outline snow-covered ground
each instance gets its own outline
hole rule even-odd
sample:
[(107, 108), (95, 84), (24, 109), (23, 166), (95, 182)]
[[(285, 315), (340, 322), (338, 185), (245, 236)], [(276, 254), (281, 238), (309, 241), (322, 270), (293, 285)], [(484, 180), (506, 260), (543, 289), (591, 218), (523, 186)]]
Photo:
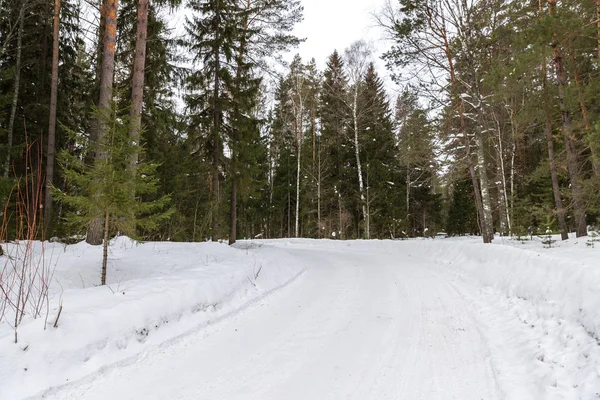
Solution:
[[(478, 238), (390, 241), (265, 240), (239, 243), (234, 249), (219, 243), (186, 244), (166, 243), (138, 244), (120, 237), (112, 243), (108, 275), (109, 287), (98, 287), (101, 250), (81, 243), (71, 246), (45, 244), (56, 268), (51, 291), (51, 308), (46, 331), (43, 319), (24, 320), (19, 329), (19, 344), (12, 343), (13, 333), (7, 323), (0, 325), (0, 399), (228, 399), (462, 399), (600, 399), (600, 242), (593, 249), (574, 237), (547, 250), (539, 240), (525, 242), (496, 238), (494, 246), (480, 244)], [(52, 328), (60, 298), (64, 308), (57, 328)]]

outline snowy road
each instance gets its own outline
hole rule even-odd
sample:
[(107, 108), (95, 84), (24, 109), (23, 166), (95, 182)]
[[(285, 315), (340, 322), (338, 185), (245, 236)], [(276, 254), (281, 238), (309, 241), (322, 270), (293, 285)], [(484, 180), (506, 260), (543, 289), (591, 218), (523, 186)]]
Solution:
[(501, 398), (490, 362), (489, 352), (464, 301), (447, 279), (407, 258), (350, 249), (323, 249), (292, 246), (292, 252), (309, 260), (309, 269), (292, 284), (252, 305), (236, 315), (201, 330), (173, 344), (149, 349), (134, 363), (108, 369), (85, 382), (64, 388), (47, 397), (54, 399), (224, 399), (379, 399), (432, 399), (491, 400)]

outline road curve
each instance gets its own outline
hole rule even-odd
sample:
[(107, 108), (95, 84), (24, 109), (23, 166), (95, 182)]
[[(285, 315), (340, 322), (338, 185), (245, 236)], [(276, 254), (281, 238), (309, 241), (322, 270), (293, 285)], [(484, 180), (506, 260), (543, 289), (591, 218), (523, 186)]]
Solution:
[(47, 395), (46, 399), (191, 400), (315, 400), (334, 399), (381, 400), (385, 399), (418, 400), (458, 399), (463, 400), (494, 400), (504, 398), (497, 386), (487, 347), (463, 299), (446, 279), (408, 257), (341, 248), (304, 247), (292, 244), (285, 247), (292, 253), (308, 261), (308, 270), (294, 282), (232, 317), (202, 329), (170, 345), (148, 349), (134, 364), (112, 367), (84, 382), (69, 386)]

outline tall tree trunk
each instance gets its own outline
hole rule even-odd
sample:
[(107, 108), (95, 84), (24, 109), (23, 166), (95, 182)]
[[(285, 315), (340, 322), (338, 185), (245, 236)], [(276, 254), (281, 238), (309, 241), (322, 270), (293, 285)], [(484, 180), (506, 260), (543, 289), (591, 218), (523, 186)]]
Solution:
[(318, 234), (318, 238), (322, 238), (321, 214), (321, 157), (320, 142), (320, 138), (317, 142), (318, 149), (317, 160), (318, 164), (317, 165), (317, 220)]
[(295, 237), (298, 238), (299, 236), (299, 217), (300, 195), (300, 177), (301, 159), (300, 161), (301, 153), (301, 146), (299, 143), (297, 153), (297, 168), (296, 191), (295, 226)]
[[(481, 221), (483, 234), (485, 243), (492, 243), (494, 236), (494, 226), (492, 204), (490, 192), (491, 185), (489, 180), (486, 156), (486, 141), (484, 137), (484, 133), (478, 128), (476, 128), (474, 134), (476, 146), (477, 167), (477, 171), (480, 185), (483, 216)], [(487, 122), (485, 116), (485, 111), (483, 105), (484, 101), (479, 86), (479, 80), (476, 72), (474, 75), (474, 92), (478, 100), (479, 106), (476, 111), (478, 115), (479, 122), (481, 127), (487, 127)]]
[(231, 158), (231, 180), (230, 209), (230, 220), (229, 241), (229, 245), (236, 243), (237, 239), (237, 189), (239, 177), (239, 172), (237, 164), (237, 142), (239, 139), (237, 132), (232, 135), (232, 143), (230, 144)]
[[(105, 25), (103, 40), (102, 66), (100, 84), (100, 92), (98, 104), (98, 110), (99, 114), (98, 119), (95, 123), (97, 129), (95, 133), (92, 131), (92, 140), (96, 145), (107, 134), (109, 127), (107, 123), (110, 118), (110, 109), (113, 96), (113, 85), (115, 62), (115, 55), (118, 0), (104, 0), (101, 12), (104, 12)], [(103, 217), (98, 217), (91, 222), (88, 228), (86, 240), (88, 244), (97, 245), (102, 244), (103, 238)], [(104, 151), (99, 147), (96, 152), (95, 157), (97, 161), (103, 160), (106, 156)]]
[[(561, 232), (561, 240), (568, 240), (568, 231), (565, 219), (565, 211), (562, 200), (559, 183), (555, 157), (553, 136), (552, 133), (552, 125), (550, 111), (550, 107), (547, 99), (544, 104), (545, 114), (545, 133), (547, 144), (552, 185), (556, 211), (559, 223), (559, 227)], [(546, 65), (543, 62), (542, 67), (542, 75), (544, 91), (546, 89), (547, 81)]]
[[(356, 158), (360, 197), (363, 217), (365, 224), (368, 218), (366, 207), (366, 201), (364, 193), (364, 185), (362, 173), (362, 165), (360, 159), (360, 148), (359, 144), (358, 123), (358, 81), (354, 89), (352, 111), (353, 118), (354, 138), (355, 158)], [(365, 228), (365, 237), (369, 240), (369, 233)]]
[(312, 153), (313, 169), (316, 161), (316, 117), (315, 104), (313, 103), (311, 111), (311, 127), (313, 143), (312, 149)]
[(545, 106), (545, 131), (548, 151), (550, 168), (551, 178), (555, 203), (556, 211), (559, 223), (559, 227), (561, 232), (561, 240), (568, 240), (568, 232), (565, 220), (565, 211), (562, 200), (558, 178), (556, 165), (552, 131), (552, 124), (548, 105)]
[(301, 105), (300, 108), (299, 117), (300, 121), (297, 136), (297, 162), (296, 197), (295, 222), (295, 237), (298, 238), (299, 236), (299, 220), (300, 198), (300, 188), (301, 166), (301, 156), (303, 140), (301, 139), (303, 135), (303, 124), (302, 120), (303, 116), (303, 108)]
[[(565, 139), (569, 177), (572, 191), (572, 199), (576, 228), (576, 237), (587, 237), (587, 231), (585, 209), (579, 171), (579, 164), (576, 145), (576, 139), (572, 127), (571, 116), (566, 104), (566, 99), (567, 77), (561, 50), (554, 31), (552, 44), (554, 55), (554, 61), (557, 81), (558, 83), (558, 97), (562, 123), (562, 128)], [(556, 0), (548, 0), (549, 10), (550, 16), (553, 16), (556, 8)]]
[(559, 100), (563, 132), (565, 139), (569, 177), (572, 191), (573, 203), (577, 237), (587, 236), (587, 231), (582, 190), (579, 173), (579, 164), (574, 134), (572, 127), (570, 113), (567, 108), (565, 100), (566, 76), (560, 50), (555, 45), (555, 56), (554, 60), (556, 69), (556, 74), (558, 82)]
[(511, 221), (514, 221), (514, 200), (516, 196), (515, 187), (515, 168), (516, 146), (514, 134), (514, 130), (512, 130), (513, 137), (512, 135), (511, 151), (510, 174), (510, 206), (509, 213)]
[[(239, 151), (240, 133), (236, 126), (234, 128), (232, 134), (230, 146), (231, 156), (231, 175), (232, 185), (230, 203), (230, 222), (229, 245), (234, 244), (237, 240), (237, 190), (239, 179), (240, 170), (237, 164), (237, 152)], [(244, 64), (244, 60), (246, 49), (246, 45), (247, 33), (249, 25), (248, 18), (248, 14), (245, 15), (243, 30), (240, 36), (240, 48), (237, 56), (236, 81), (238, 92), (240, 88)], [(250, 10), (251, 0), (246, 0), (246, 11)], [(240, 115), (239, 105), (235, 105), (236, 110), (235, 115)]]
[[(97, 42), (96, 51), (96, 55), (97, 59), (96, 62), (95, 77), (97, 82), (101, 82), (102, 72), (102, 60), (104, 44), (104, 36), (106, 28), (106, 19), (105, 4), (105, 0), (96, 0), (99, 4), (100, 18), (99, 22)], [(94, 125), (92, 127), (91, 135), (97, 135), (97, 131), (94, 131)], [(90, 139), (95, 140), (93, 137)]]
[[(100, 93), (102, 82), (103, 66), (102, 62), (104, 49), (104, 38), (106, 31), (106, 0), (96, 0), (100, 14), (99, 23), (97, 34), (96, 56), (95, 77), (95, 82), (99, 85), (94, 90), (93, 94), (94, 100), (94, 106), (99, 107)], [(91, 144), (96, 143), (100, 134), (100, 128), (98, 120), (95, 119), (90, 122), (90, 131), (89, 140)], [(94, 162), (96, 155), (96, 150), (92, 148), (86, 155), (86, 162)]]
[[(113, 96), (113, 86), (115, 63), (116, 31), (117, 29), (117, 18), (118, 0), (104, 0), (103, 8), (105, 20), (105, 26), (103, 38), (102, 66), (100, 80), (100, 92), (98, 106), (102, 116), (109, 116), (110, 112), (111, 103)], [(98, 124), (101, 128), (99, 135), (96, 140), (101, 139), (107, 132), (107, 121), (100, 118), (100, 123)]]
[(597, 60), (599, 64), (600, 62), (600, 0), (596, 0), (596, 10), (597, 22), (596, 20), (597, 28)]
[(287, 199), (288, 197), (287, 217), (287, 238), (291, 237), (291, 191), (290, 189), (291, 185), (289, 177), (288, 178), (288, 186), (287, 184), (288, 190), (288, 194)]
[(231, 195), (230, 216), (230, 229), (229, 246), (235, 243), (237, 239), (237, 185), (238, 183), (236, 178), (234, 177), (232, 181)]
[(516, 196), (515, 189), (515, 169), (516, 147), (516, 135), (517, 129), (514, 118), (514, 110), (510, 108), (509, 112), (511, 127), (511, 136), (510, 159), (510, 173), (509, 171), (510, 179), (510, 200), (508, 209), (508, 213), (509, 221), (511, 221), (511, 231), (512, 229), (512, 221), (514, 221), (514, 200)]
[(4, 168), (4, 178), (8, 177), (10, 169), (14, 130), (14, 124), (16, 116), (16, 112), (20, 87), (20, 79), (22, 56), (22, 44), (25, 8), (25, 4), (23, 4), (20, 9), (18, 19), (17, 46), (17, 51), (15, 71), (12, 102), (7, 135), (7, 153)]
[(54, 0), (53, 30), (53, 44), (52, 69), (49, 122), (47, 148), (46, 173), (44, 212), (44, 218), (47, 224), (51, 221), (53, 202), (52, 187), (54, 176), (54, 164), (56, 148), (55, 142), (56, 132), (57, 91), (58, 85), (58, 69), (59, 47), (59, 34), (60, 12), (61, 0)]
[(341, 193), (338, 189), (338, 229), (337, 238), (342, 239), (344, 238), (344, 236), (342, 224), (343, 224), (342, 219), (342, 209), (343, 211), (342, 204), (342, 200)]
[(219, 218), (220, 192), (219, 181), (220, 175), (219, 171), (220, 153), (219, 149), (220, 145), (221, 117), (220, 84), (221, 54), (219, 46), (220, 42), (219, 28), (221, 22), (219, 16), (219, 1), (215, 1), (215, 8), (216, 21), (217, 29), (214, 30), (216, 36), (214, 41), (215, 45), (213, 49), (215, 56), (214, 85), (213, 88), (213, 124), (212, 139), (213, 151), (212, 158), (213, 163), (212, 196), (211, 231), (212, 240), (218, 240), (220, 235), (219, 228)]
[(409, 165), (407, 163), (406, 178), (406, 194), (405, 192), (406, 200), (406, 221), (407, 221), (405, 230), (406, 229), (407, 230), (406, 234), (407, 236), (411, 234), (412, 234), (410, 214), (410, 190), (412, 182), (411, 181), (410, 170), (411, 170)]
[(135, 47), (134, 64), (132, 80), (132, 92), (130, 116), (130, 139), (135, 145), (135, 152), (131, 155), (130, 168), (131, 177), (135, 177), (137, 163), (139, 155), (139, 147), (141, 130), (145, 71), (146, 48), (147, 36), (148, 18), (149, 0), (138, 0), (137, 13), (136, 42)]
[(107, 265), (108, 254), (109, 234), (109, 213), (107, 209), (104, 216), (103, 233), (103, 257), (101, 273), (101, 286), (106, 285)]
[(487, 236), (484, 225), (483, 226), (484, 220), (483, 214), (484, 216), (483, 206), (479, 184), (476, 171), (470, 155), (467, 155), (468, 170), (471, 178), (474, 193), (479, 225), (484, 243), (490, 243), (489, 237)]
[[(500, 213), (500, 220), (503, 230), (502, 228), (504, 234), (507, 228), (509, 236), (512, 234), (511, 222), (509, 209), (506, 178), (504, 155), (504, 148), (501, 128), (500, 123), (494, 111), (492, 115), (496, 125), (496, 129), (498, 136), (498, 144), (497, 149), (499, 162), (497, 167), (498, 171), (497, 172), (500, 179), (497, 184), (499, 196), (498, 202)], [(511, 126), (513, 122), (511, 117)]]
[(491, 196), (489, 190), (490, 185), (487, 173), (487, 165), (485, 161), (485, 152), (483, 136), (480, 132), (477, 132), (475, 138), (476, 138), (477, 152), (477, 170), (479, 177), (479, 181), (481, 185), (481, 189), (483, 212), (483, 222), (482, 220), (483, 233), (487, 239), (487, 243), (493, 241), (494, 228), (493, 224)]
[(366, 216), (367, 216), (365, 225), (366, 231), (365, 229), (367, 239), (370, 239), (370, 207), (369, 186), (369, 169), (368, 167), (369, 165), (367, 161), (366, 185)]
[[(543, 91), (545, 99), (544, 103), (545, 121), (545, 133), (549, 158), (549, 163), (553, 193), (555, 204), (555, 211), (557, 215), (559, 223), (559, 228), (561, 232), (561, 240), (568, 240), (568, 231), (565, 219), (565, 209), (563, 205), (562, 197), (559, 184), (555, 157), (553, 133), (551, 117), (550, 103), (548, 99), (549, 95), (547, 92), (547, 76), (546, 57), (545, 57), (541, 64)], [(538, 0), (539, 14), (541, 20), (544, 15), (542, 0)]]
[[(497, 198), (497, 203), (499, 216), (500, 230), (501, 234), (504, 235), (508, 232), (507, 215), (507, 210), (504, 203), (504, 188), (500, 179), (496, 180), (496, 187), (498, 195)], [(499, 178), (502, 172), (498, 165), (496, 173)]]
[(589, 147), (591, 155), (591, 163), (594, 176), (597, 180), (600, 180), (600, 155), (597, 150), (594, 134), (590, 120), (587, 107), (585, 103), (581, 87), (581, 78), (580, 78), (575, 58), (572, 51), (570, 51), (572, 64), (573, 64), (573, 73), (579, 101), (580, 110), (584, 123), (587, 139), (590, 142)]
[(451, 91), (452, 98), (457, 102), (460, 126), (460, 133), (462, 133), (465, 144), (467, 165), (473, 187), (477, 212), (483, 241), (485, 243), (491, 243), (494, 236), (490, 237), (486, 230), (483, 201), (477, 174), (472, 160), (471, 145), (467, 132), (465, 117), (465, 113), (464, 100), (459, 97), (460, 90), (454, 67), (454, 61), (452, 56), (452, 52), (445, 25), (441, 25), (439, 34), (444, 43), (444, 51), (448, 64), (448, 71), (450, 75)]

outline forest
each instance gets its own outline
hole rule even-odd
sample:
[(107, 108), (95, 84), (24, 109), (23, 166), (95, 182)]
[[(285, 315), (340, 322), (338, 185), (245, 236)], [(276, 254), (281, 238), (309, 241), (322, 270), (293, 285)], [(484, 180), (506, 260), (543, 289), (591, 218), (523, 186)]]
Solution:
[[(0, 0), (0, 193), (2, 217), (0, 239), (86, 239), (89, 244), (101, 244), (117, 233), (145, 240), (197, 241), (295, 237), (342, 239), (391, 239), (440, 235), (480, 235), (487, 244), (497, 235), (522, 236), (556, 232), (566, 239), (571, 231), (580, 237), (597, 228), (600, 211), (600, 85), (600, 0), (525, 0), (390, 0), (372, 15), (387, 46), (384, 54), (375, 54), (370, 44), (360, 39), (344, 49), (333, 49), (321, 70), (315, 60), (285, 59), (304, 40), (293, 33), (303, 14), (301, 0)], [(376, 65), (380, 57), (394, 80), (393, 96)], [(178, 26), (173, 26), (174, 15), (184, 15)]]

